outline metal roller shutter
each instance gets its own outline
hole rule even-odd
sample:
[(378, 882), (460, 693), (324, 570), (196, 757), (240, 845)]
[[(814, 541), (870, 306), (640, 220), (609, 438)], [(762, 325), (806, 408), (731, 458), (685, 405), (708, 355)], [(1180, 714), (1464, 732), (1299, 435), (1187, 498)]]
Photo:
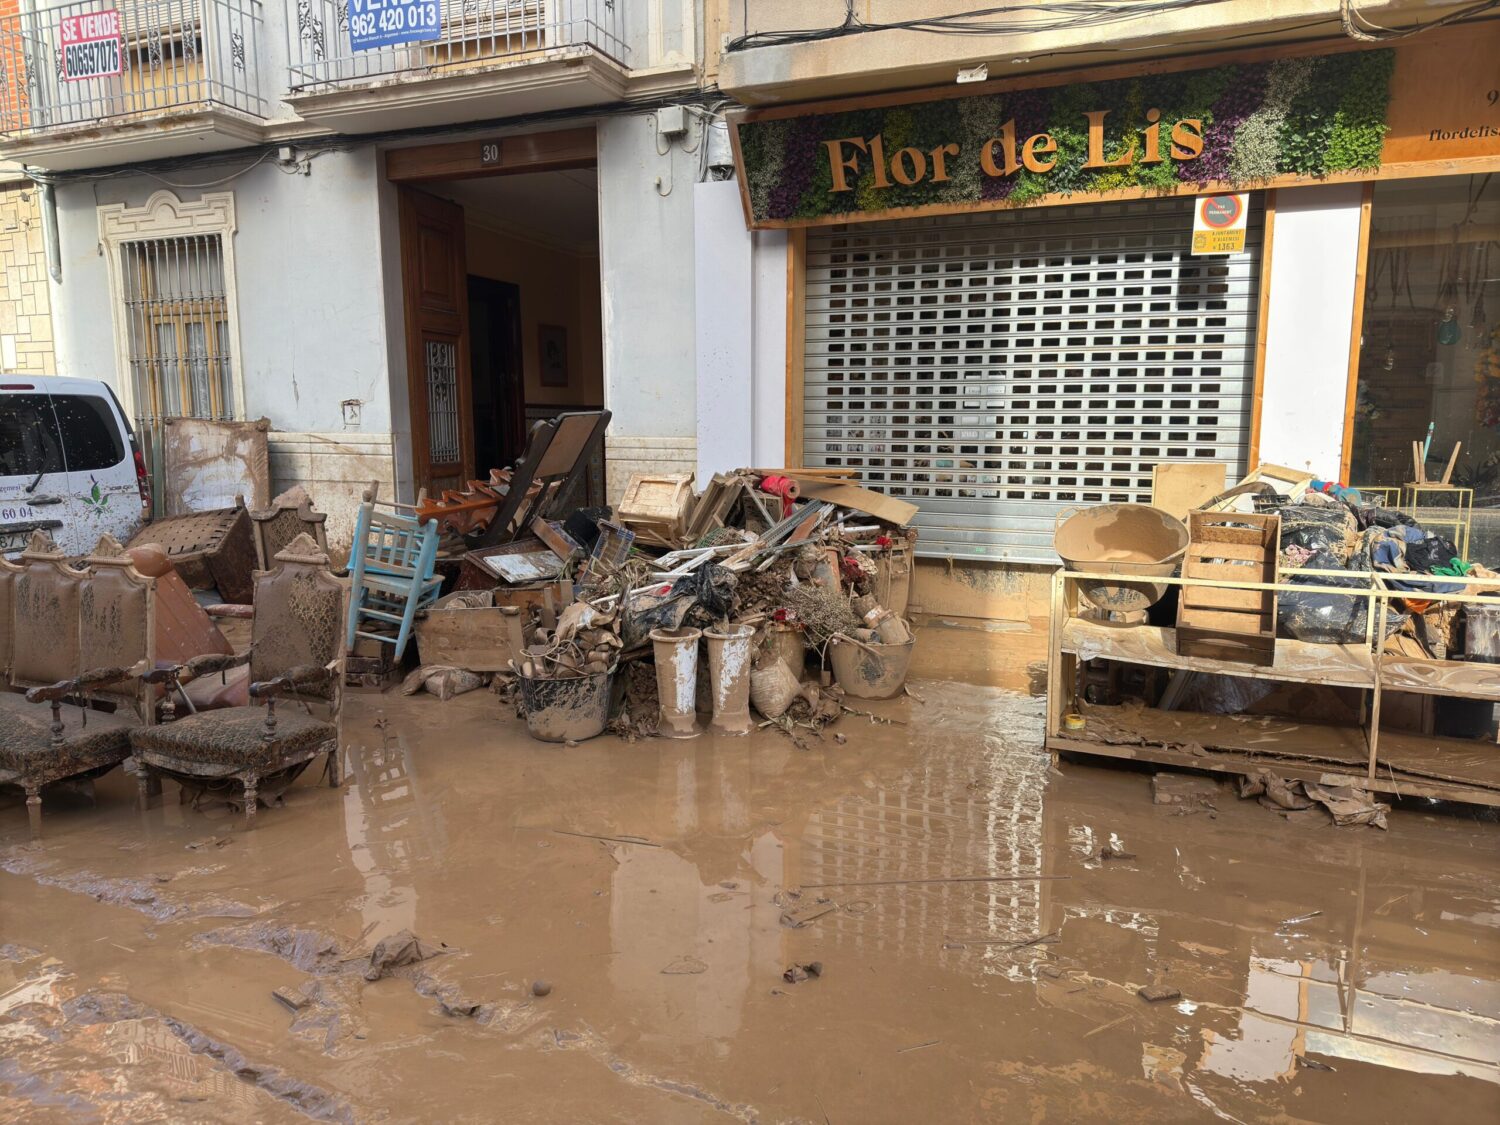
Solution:
[(868, 486), (918, 504), (919, 554), (1053, 563), (1052, 533), (1056, 515), (1071, 504), (1150, 501), (1151, 465), (1168, 459), (1225, 461), (1236, 478), (1244, 470), (1250, 424), (1262, 222), (1258, 201), (1250, 217), (1247, 253), (1229, 258), (1188, 257), (1194, 200), (1176, 198), (990, 212), (811, 229), (807, 239), (804, 445), (805, 465), (855, 467)]

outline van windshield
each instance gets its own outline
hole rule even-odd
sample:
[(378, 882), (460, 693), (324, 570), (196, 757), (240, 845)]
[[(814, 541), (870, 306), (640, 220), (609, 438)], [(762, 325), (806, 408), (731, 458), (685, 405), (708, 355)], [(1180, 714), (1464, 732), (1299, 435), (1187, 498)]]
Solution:
[(119, 428), (106, 400), (94, 395), (67, 395), (53, 394), (52, 403), (62, 440), (68, 469), (73, 472), (90, 472), (115, 466), (125, 458), (125, 452)]
[(49, 397), (44, 394), (0, 394), (0, 477), (21, 475), (32, 477), (39, 473), (64, 472), (63, 443)]

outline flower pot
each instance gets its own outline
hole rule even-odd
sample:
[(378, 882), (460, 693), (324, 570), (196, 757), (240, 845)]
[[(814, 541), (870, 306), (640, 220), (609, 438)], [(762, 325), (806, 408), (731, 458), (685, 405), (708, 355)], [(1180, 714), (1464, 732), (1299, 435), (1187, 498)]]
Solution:
[(700, 630), (691, 628), (653, 630), (649, 635), (652, 640), (660, 709), (659, 734), (671, 738), (692, 738), (701, 733), (696, 722), (695, 694), (698, 675)]
[(752, 728), (749, 709), (749, 695), (752, 647), (755, 629), (746, 625), (731, 625), (722, 633), (710, 630), (704, 634), (708, 646), (711, 694), (713, 707), (711, 729), (721, 734), (746, 735)]

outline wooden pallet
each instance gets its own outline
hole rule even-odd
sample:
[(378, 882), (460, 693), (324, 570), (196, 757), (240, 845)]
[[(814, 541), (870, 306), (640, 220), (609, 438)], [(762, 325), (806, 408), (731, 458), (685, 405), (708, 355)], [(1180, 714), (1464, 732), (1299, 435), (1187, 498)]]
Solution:
[[(1177, 651), (1182, 656), (1267, 665), (1275, 662), (1276, 594), (1271, 591), (1188, 584), (1182, 588), (1177, 624)], [(1195, 511), (1189, 513), (1189, 543), (1182, 566), (1183, 578), (1236, 583), (1275, 583), (1279, 544), (1279, 516), (1273, 515)]]

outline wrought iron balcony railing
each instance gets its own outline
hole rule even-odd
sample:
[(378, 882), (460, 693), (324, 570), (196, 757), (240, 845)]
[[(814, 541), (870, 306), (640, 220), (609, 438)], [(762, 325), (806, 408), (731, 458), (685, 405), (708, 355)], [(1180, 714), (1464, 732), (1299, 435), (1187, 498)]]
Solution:
[(36, 7), (0, 19), (0, 135), (21, 136), (136, 117), (153, 118), (192, 108), (222, 107), (263, 118), (267, 106), (260, 92), (258, 55), (261, 15), (260, 0), (117, 0), (111, 9), (92, 0)]
[(356, 51), (352, 45), (350, 0), (285, 0), (296, 7), (288, 20), (289, 89), (294, 93), (312, 88), (377, 82), (410, 75), (430, 77), (460, 73), (500, 62), (547, 59), (563, 49), (587, 47), (623, 65), (628, 59), (623, 13), (625, 0), (438, 0), (438, 25), (429, 39)]

